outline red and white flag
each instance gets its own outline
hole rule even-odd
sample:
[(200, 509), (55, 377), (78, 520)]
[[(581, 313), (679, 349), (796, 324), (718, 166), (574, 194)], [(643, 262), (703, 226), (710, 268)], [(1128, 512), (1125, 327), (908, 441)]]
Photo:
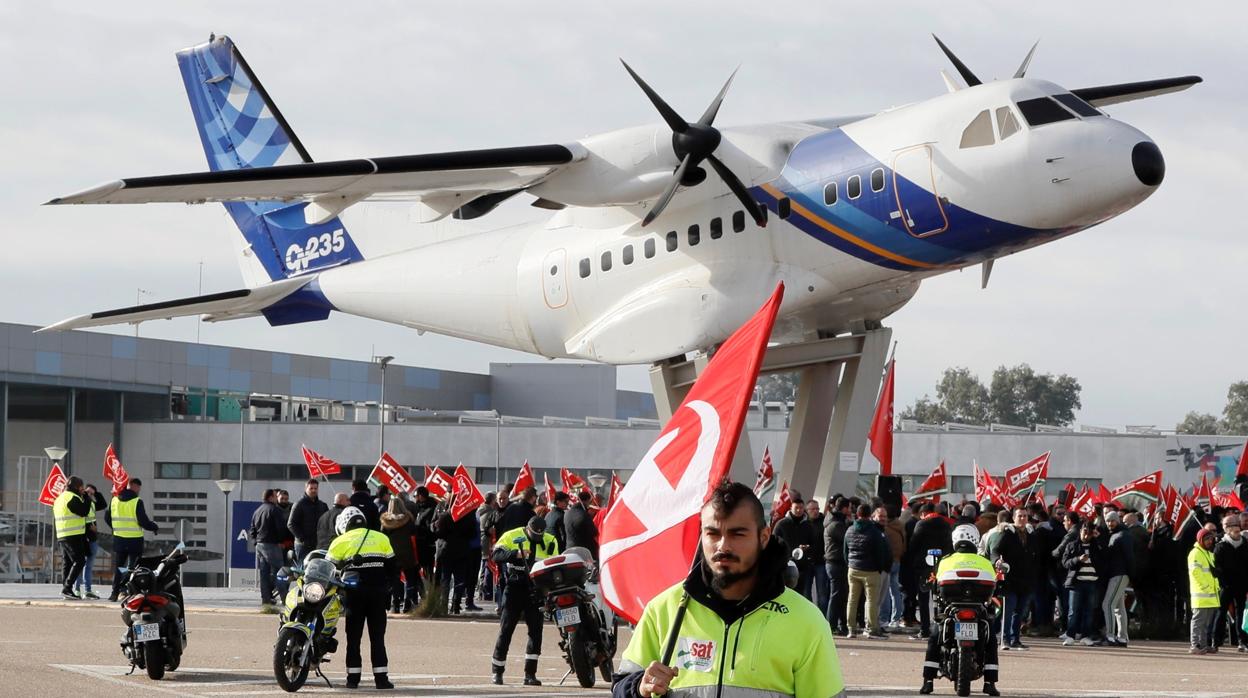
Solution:
[(765, 450), (756, 473), (756, 481), (753, 490), (755, 495), (761, 500), (772, 490), (774, 483), (774, 470), (772, 461), (769, 450), (769, 446), (765, 446)]
[(612, 470), (611, 482), (606, 509), (609, 510), (615, 503), (618, 499), (623, 489), (624, 485), (616, 473)]
[(113, 444), (111, 442), (106, 449), (103, 465), (103, 475), (112, 485), (112, 496), (115, 497), (127, 486), (129, 479), (128, 473), (119, 459), (116, 454)]
[(454, 521), (458, 521), (469, 513), (473, 512), (485, 502), (484, 496), (480, 491), (462, 463), (457, 466), (453, 476), (453, 488), (454, 498), (451, 508), (451, 516)]
[(341, 473), (341, 466), (336, 462), (316, 452), (304, 445), (301, 445), (302, 455), (309, 472), (310, 478), (322, 478), (329, 475)]
[(928, 499), (949, 493), (949, 483), (945, 461), (942, 460), (932, 472), (911, 496), (910, 500)]
[(1217, 497), (1217, 506), (1225, 510), (1229, 510), (1244, 511), (1244, 504), (1240, 497), (1234, 492), (1228, 492)]
[(54, 504), (56, 499), (63, 493), (67, 485), (68, 480), (61, 467), (57, 464), (53, 464), (48, 476), (44, 483), (39, 496), (38, 501), (43, 504), (50, 506)]
[(369, 475), (369, 482), (375, 485), (385, 485), (393, 494), (412, 494), (418, 485), (415, 480), (394, 458), (384, 451), (381, 457)]
[(773, 526), (789, 512), (792, 502), (788, 481), (784, 481), (778, 494), (773, 502), (769, 523)]
[(1095, 495), (1086, 484), (1083, 488), (1074, 498), (1069, 504), (1068, 509), (1076, 513), (1082, 518), (1086, 518), (1095, 513)]
[(873, 418), (868, 437), (870, 441), (870, 451), (880, 463), (880, 475), (890, 476), (892, 471), (894, 400), (894, 379), (895, 359), (890, 361)]
[(536, 483), (533, 471), (527, 459), (523, 464), (511, 492), (511, 497), (517, 497), (530, 487), (536, 488)]
[(1040, 456), (1006, 471), (1004, 485), (1006, 493), (1013, 497), (1017, 497), (1022, 492), (1043, 486), (1048, 476), (1049, 461), (1051, 452), (1046, 452)]
[(782, 283), (763, 307), (720, 346), (632, 475), (603, 523), (600, 549), (602, 590), (607, 603), (629, 622), (636, 623), (650, 599), (685, 578), (698, 551), (701, 509), (713, 490), (726, 479), (766, 347), (783, 295)]
[(557, 491), (553, 484), (550, 482), (548, 477), (544, 472), (544, 487), (546, 495), (546, 501), (549, 506), (553, 506), (555, 497), (557, 493)]
[(426, 464), (424, 467), (425, 475), (425, 480), (424, 485), (432, 497), (440, 499), (444, 499), (453, 492), (454, 485), (452, 477), (439, 467), (431, 467)]
[(1172, 539), (1178, 540), (1189, 519), (1195, 516), (1193, 509), (1185, 499), (1174, 489), (1166, 491), (1168, 496), (1166, 501), (1165, 522), (1172, 528)]
[(1213, 497), (1212, 489), (1208, 480), (1206, 473), (1202, 473), (1201, 482), (1198, 490), (1196, 491), (1195, 498), (1196, 503), (1208, 512), (1211, 510), (1211, 504)]
[(574, 495), (582, 490), (588, 490), (588, 486), (584, 479), (577, 475), (567, 467), (561, 469), (562, 490), (567, 493)]
[(1129, 496), (1138, 496), (1150, 502), (1157, 502), (1162, 496), (1162, 471), (1158, 470), (1112, 490), (1110, 494), (1110, 499), (1116, 501)]
[(1062, 491), (1066, 494), (1064, 504), (1068, 507), (1073, 501), (1077, 493), (1077, 489), (1072, 482), (1068, 482)]
[(977, 461), (973, 461), (973, 478), (975, 490), (974, 495), (976, 501), (982, 503), (986, 501), (994, 504), (998, 504), (997, 486), (991, 475), (985, 470), (979, 468)]

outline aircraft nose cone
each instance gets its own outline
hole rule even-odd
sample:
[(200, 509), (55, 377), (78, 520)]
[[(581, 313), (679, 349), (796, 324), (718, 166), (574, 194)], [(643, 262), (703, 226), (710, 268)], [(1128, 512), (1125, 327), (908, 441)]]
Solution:
[(1165, 172), (1165, 163), (1159, 148), (1153, 142), (1143, 141), (1136, 144), (1133, 149), (1131, 158), (1134, 171), (1137, 177), (1144, 185), (1152, 187), (1158, 186), (1162, 182)]

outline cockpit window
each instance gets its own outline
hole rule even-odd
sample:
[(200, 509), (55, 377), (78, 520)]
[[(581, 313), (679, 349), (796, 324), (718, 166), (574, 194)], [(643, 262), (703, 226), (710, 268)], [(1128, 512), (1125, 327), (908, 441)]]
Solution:
[(1072, 93), (1053, 94), (1053, 98), (1079, 115), (1083, 117), (1099, 116), (1102, 113), (1094, 107)]
[(1008, 106), (996, 108), (996, 116), (1001, 140), (1003, 141), (1018, 132), (1021, 128), (1013, 112)]
[(1028, 123), (1033, 127), (1075, 118), (1074, 114), (1061, 107), (1058, 103), (1047, 97), (1041, 97), (1018, 102), (1017, 105)]
[(995, 143), (991, 119), (988, 109), (979, 113), (970, 123), (963, 132), (959, 148), (967, 148), (991, 145)]

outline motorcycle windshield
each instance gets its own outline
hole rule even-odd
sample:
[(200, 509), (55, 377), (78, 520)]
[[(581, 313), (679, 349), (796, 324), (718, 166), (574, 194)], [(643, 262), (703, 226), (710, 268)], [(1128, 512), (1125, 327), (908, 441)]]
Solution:
[(325, 584), (336, 582), (336, 567), (329, 561), (322, 559), (316, 559), (308, 562), (304, 570), (304, 578), (306, 582), (311, 582), (315, 581)]

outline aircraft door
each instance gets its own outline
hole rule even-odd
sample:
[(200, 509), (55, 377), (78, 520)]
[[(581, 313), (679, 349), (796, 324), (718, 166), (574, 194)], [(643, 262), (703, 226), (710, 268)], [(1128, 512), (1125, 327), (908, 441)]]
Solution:
[(908, 232), (918, 238), (942, 232), (948, 228), (948, 219), (936, 188), (930, 146), (925, 144), (900, 151), (895, 156), (893, 166), (894, 191), (903, 224)]
[(543, 297), (548, 308), (555, 309), (564, 307), (568, 301), (567, 266), (567, 257), (565, 248), (550, 251), (544, 258), (541, 271), (543, 282)]

